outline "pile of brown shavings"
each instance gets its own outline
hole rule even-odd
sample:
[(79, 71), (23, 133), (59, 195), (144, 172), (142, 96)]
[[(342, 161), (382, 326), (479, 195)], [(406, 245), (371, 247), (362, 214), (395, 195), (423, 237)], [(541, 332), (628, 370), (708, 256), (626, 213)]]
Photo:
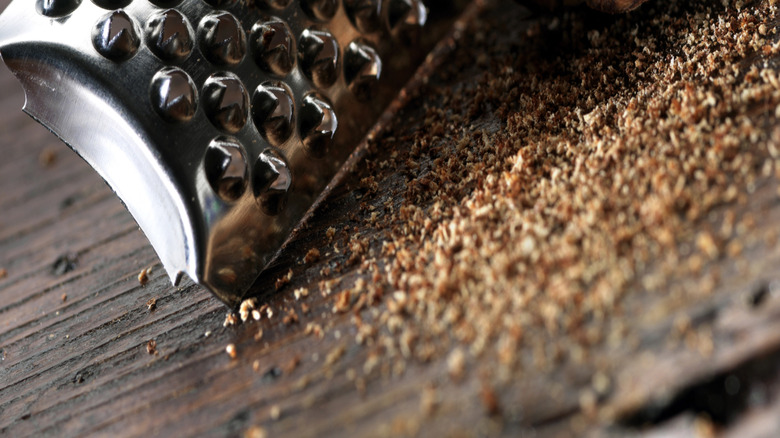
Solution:
[[(706, 294), (718, 284), (718, 277), (705, 275), (702, 267), (719, 258), (738, 257), (753, 218), (739, 214), (753, 190), (780, 175), (780, 87), (777, 7), (771, 2), (653, 1), (633, 13), (609, 18), (579, 8), (545, 20), (525, 20), (518, 11), (509, 14), (496, 4), (468, 27), (458, 47), (387, 130), (371, 143), (367, 161), (361, 164), (360, 210), (348, 232), (328, 229), (327, 246), (305, 255), (305, 263), (339, 254), (343, 260), (322, 275), (341, 275), (340, 279), (322, 279), (319, 291), (335, 314), (352, 314), (354, 341), (369, 348), (363, 374), (375, 373), (377, 369), (404, 369), (405, 360), (421, 363), (441, 359), (452, 381), (462, 380), (479, 360), (489, 358), (496, 380), (510, 380), (520, 368), (548, 369), (553, 363), (587, 361), (589, 346), (623, 341), (632, 319), (622, 315), (621, 304), (629, 293), (667, 294), (671, 277), (688, 275), (699, 279), (696, 287), (680, 293)], [(594, 375), (593, 392), (581, 396), (583, 411), (591, 409), (610, 385), (609, 369)], [(490, 383), (483, 384), (484, 410), (492, 415), (503, 411)], [(321, 325), (308, 322), (304, 312), (283, 312), (313, 335), (323, 336)], [(435, 392), (427, 387), (421, 396), (425, 412), (435, 407)], [(699, 227), (717, 209), (722, 227)], [(289, 274), (277, 280), (277, 289), (293, 279)], [(308, 296), (298, 289), (296, 299)]]
[[(519, 350), (534, 349), (534, 366), (560, 360), (562, 355), (582, 355), (582, 349), (606, 339), (611, 317), (630, 285), (641, 283), (650, 292), (665, 293), (665, 278), (679, 269), (697, 273), (705, 262), (730, 254), (739, 255), (733, 245), (747, 225), (736, 223), (733, 210), (724, 216), (733, 226), (695, 233), (696, 225), (716, 207), (726, 205), (737, 211), (760, 181), (777, 177), (780, 129), (770, 130), (780, 114), (780, 83), (773, 58), (778, 57), (777, 6), (759, 2), (736, 6), (702, 1), (687, 4), (659, 1), (633, 14), (614, 18), (598, 29), (574, 13), (518, 34), (514, 40), (493, 32), (492, 17), (474, 23), (453, 58), (406, 111), (424, 120), (424, 128), (378, 139), (367, 171), (405, 181), (378, 185), (399, 187), (394, 193), (376, 193), (374, 177), (366, 185), (364, 222), (387, 232), (385, 239), (371, 241), (358, 234), (333, 242), (374, 281), (356, 292), (355, 288), (336, 294), (334, 311), (345, 310), (350, 295), (368, 296), (379, 290), (388, 291), (381, 314), (364, 313), (359, 325), (382, 326), (374, 343), (389, 356), (428, 360), (466, 346), (467, 356), (476, 358), (491, 350), (507, 370), (516, 365)], [(477, 82), (457, 82), (458, 75), (472, 76), (474, 67), (482, 70)], [(565, 340), (565, 351), (545, 348), (552, 337)], [(662, 263), (647, 276), (649, 263)], [(386, 167), (398, 170), (393, 174), (379, 172)], [(397, 151), (388, 157), (377, 151)]]

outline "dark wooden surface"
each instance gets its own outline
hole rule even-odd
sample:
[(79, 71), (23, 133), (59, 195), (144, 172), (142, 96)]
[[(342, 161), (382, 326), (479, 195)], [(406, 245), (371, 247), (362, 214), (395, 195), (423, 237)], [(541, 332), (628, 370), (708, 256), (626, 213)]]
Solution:
[[(632, 323), (630, 339), (618, 345), (593, 347), (586, 362), (567, 361), (536, 369), (522, 368), (497, 385), (480, 370), (492, 368), (490, 355), (469, 366), (463, 378), (453, 380), (446, 353), (425, 361), (379, 360), (376, 368), (366, 366), (375, 350), (358, 343), (351, 313), (333, 313), (339, 291), (350, 287), (362, 274), (341, 255), (325, 253), (316, 263), (299, 263), (311, 247), (325, 247), (327, 228), (382, 240), (387, 232), (350, 219), (363, 208), (355, 194), (364, 192), (359, 183), (368, 172), (360, 160), (282, 255), (270, 274), (259, 281), (256, 292), (276, 311), (274, 317), (223, 328), (226, 308), (205, 290), (187, 281), (179, 288), (172, 287), (148, 242), (114, 194), (83, 161), (20, 111), (24, 95), (5, 68), (0, 75), (0, 268), (7, 273), (0, 280), (0, 436), (260, 436), (262, 431), (271, 436), (542, 436), (623, 435), (688, 436), (711, 431), (701, 417), (723, 393), (724, 380), (734, 377), (751, 389), (747, 401), (729, 400), (729, 421), (717, 431), (725, 436), (776, 436), (780, 421), (780, 250), (775, 243), (780, 214), (776, 179), (762, 178), (740, 209), (742, 215), (752, 215), (760, 237), (745, 241), (740, 256), (717, 258), (705, 270), (719, 272), (719, 281), (703, 294), (643, 294), (640, 282), (629, 286), (619, 312)], [(492, 19), (503, 16), (508, 28), (524, 21), (527, 11), (511, 3), (490, 8)], [(690, 329), (706, 338), (697, 349), (669, 339), (677, 330)], [(320, 294), (321, 268), (345, 266), (327, 278), (335, 281), (331, 295)], [(601, 365), (609, 370), (607, 392), (593, 396), (594, 376)], [(681, 288), (703, 288), (701, 279), (679, 275), (670, 281)], [(390, 169), (384, 170), (380, 191), (400, 184)], [(711, 218), (693, 224), (693, 231), (718, 225), (717, 208)], [(293, 281), (276, 291), (274, 282), (292, 268)], [(151, 282), (141, 287), (136, 275), (151, 266)], [(398, 131), (418, 129), (402, 120), (389, 127)], [(295, 300), (293, 290), (307, 286), (310, 296)], [(231, 359), (224, 351), (230, 342), (237, 346), (237, 359)], [(368, 151), (375, 161), (388, 157), (389, 151)], [(282, 320), (290, 308), (300, 318), (296, 323)], [(427, 409), (426, 396), (434, 393), (435, 409)], [(149, 340), (155, 340), (157, 355), (146, 352)], [(311, 332), (311, 324), (321, 325), (323, 336)], [(155, 297), (158, 303), (151, 312), (145, 304)], [(589, 408), (593, 397), (600, 409), (594, 414)], [(452, 87), (470, 83), (461, 77)]]

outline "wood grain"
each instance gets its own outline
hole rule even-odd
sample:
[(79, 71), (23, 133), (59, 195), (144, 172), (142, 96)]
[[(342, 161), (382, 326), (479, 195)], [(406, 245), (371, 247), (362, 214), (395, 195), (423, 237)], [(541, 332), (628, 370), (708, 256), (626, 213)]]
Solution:
[[(629, 343), (595, 346), (587, 363), (563, 362), (536, 369), (518, 370), (504, 386), (495, 386), (480, 370), (492, 368), (491, 356), (470, 365), (462, 380), (451, 379), (446, 355), (427, 361), (381, 362), (372, 370), (365, 366), (374, 351), (355, 342), (356, 330), (350, 313), (333, 313), (337, 293), (320, 294), (323, 267), (342, 269), (330, 276), (338, 292), (366, 275), (335, 253), (305, 265), (300, 261), (311, 247), (325, 247), (327, 228), (334, 227), (340, 233), (358, 232), (381, 241), (388, 232), (349, 219), (360, 210), (360, 181), (370, 174), (358, 159), (256, 287), (256, 293), (277, 312), (274, 317), (223, 328), (226, 308), (204, 289), (187, 281), (179, 288), (172, 287), (148, 242), (117, 198), (88, 165), (20, 111), (24, 97), (12, 76), (4, 68), (0, 75), (0, 251), (0, 267), (7, 275), (0, 279), (0, 436), (245, 436), (265, 431), (271, 436), (562, 436), (689, 435), (702, 426), (693, 399), (733, 373), (762, 387), (763, 402), (732, 407), (733, 419), (720, 432), (727, 436), (772, 436), (780, 427), (780, 375), (777, 371), (780, 347), (780, 248), (770, 239), (746, 242), (742, 256), (719, 258), (705, 269), (719, 271), (722, 281), (708, 293), (681, 296), (643, 294), (641, 284), (630, 285), (618, 312), (631, 322)], [(776, 179), (761, 179), (742, 212), (756, 216), (756, 229), (771, 234), (780, 221)], [(511, 3), (489, 4), (482, 19), (491, 19), (497, 33), (534, 28), (538, 19)], [(706, 357), (673, 339), (680, 320), (710, 334), (712, 350)], [(591, 388), (596, 364), (612, 371), (610, 389), (598, 398), (602, 414), (589, 415), (582, 397)], [(388, 124), (388, 133), (425, 129), (414, 108), (406, 108)], [(472, 86), (480, 81), (478, 71), (440, 80), (448, 87)], [(404, 183), (397, 175), (406, 170), (392, 166), (384, 171), (380, 192)], [(434, 412), (424, 412), (422, 399), (425, 388), (433, 388), (436, 400)], [(277, 291), (273, 284), (290, 269), (295, 273), (290, 283)], [(357, 158), (386, 159), (392, 151), (365, 151)], [(695, 289), (701, 279), (680, 277), (672, 283)], [(141, 287), (136, 274), (152, 266), (151, 282)], [(295, 310), (298, 323), (283, 323), (284, 311)], [(57, 159), (50, 165), (41, 164), (41, 155), (54, 151)], [(293, 290), (308, 287), (309, 296), (296, 301)], [(324, 336), (309, 333), (308, 324), (321, 324)], [(238, 356), (231, 360), (224, 347), (233, 342)], [(698, 230), (717, 225), (716, 219), (695, 224)], [(157, 355), (146, 352), (149, 340), (156, 340)], [(495, 397), (499, 411), (491, 411), (489, 396)], [(145, 303), (156, 297), (156, 308), (150, 311)]]

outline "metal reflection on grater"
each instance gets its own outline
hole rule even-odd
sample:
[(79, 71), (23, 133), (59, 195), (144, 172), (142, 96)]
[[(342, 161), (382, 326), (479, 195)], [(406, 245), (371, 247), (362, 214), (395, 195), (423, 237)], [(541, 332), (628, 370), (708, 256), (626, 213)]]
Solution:
[(242, 300), (289, 235), (431, 47), (437, 36), (419, 39), (424, 27), (441, 34), (467, 1), (438, 2), (430, 12), (420, 0), (34, 0), (14, 0), (0, 18), (0, 55), (22, 83), (28, 98), (24, 110), (53, 131), (93, 166), (117, 193), (149, 239), (174, 283), (185, 273), (233, 307)]

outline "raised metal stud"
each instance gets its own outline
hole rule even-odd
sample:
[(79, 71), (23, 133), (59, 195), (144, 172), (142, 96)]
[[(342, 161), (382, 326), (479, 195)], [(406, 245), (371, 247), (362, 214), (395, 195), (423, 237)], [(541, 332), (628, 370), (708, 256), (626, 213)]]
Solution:
[(388, 0), (384, 11), (385, 21), (388, 29), (392, 35), (406, 44), (410, 44), (416, 42), (419, 38), (421, 30), (427, 22), (428, 12), (422, 1), (418, 0)]
[(234, 73), (218, 73), (207, 79), (204, 85), (201, 98), (206, 115), (217, 128), (229, 133), (235, 133), (241, 130), (246, 123), (248, 117), (249, 99), (248, 94), (241, 80)]
[(330, 86), (336, 81), (338, 73), (339, 49), (338, 42), (332, 34), (326, 31), (307, 29), (301, 35), (298, 46), (298, 52), (299, 64), (303, 72), (317, 87), (326, 88)]
[(186, 18), (179, 12), (173, 9), (170, 9), (156, 13), (152, 16), (147, 23), (146, 28), (146, 33), (149, 49), (160, 58), (167, 61), (182, 61), (190, 55), (193, 47), (193, 41), (191, 28)]
[(201, 46), (201, 50), (208, 60), (215, 64), (231, 66), (240, 63), (245, 56), (246, 48), (246, 36), (237, 18), (233, 15), (227, 12), (216, 12), (207, 16), (201, 21), (199, 34)]
[(207, 180), (214, 191), (222, 200), (229, 202), (237, 200), (244, 194), (247, 184), (248, 167), (242, 146), (236, 139), (229, 137), (218, 137), (211, 142), (205, 153), (203, 164)]
[(361, 32), (366, 33), (376, 32), (381, 27), (380, 12), (380, 0), (344, 0), (344, 7), (347, 15), (352, 24)]
[(267, 72), (275, 74), (279, 76), (285, 76), (291, 72), (295, 62), (295, 40), (288, 26), (281, 20), (277, 18), (272, 18), (266, 21), (258, 21), (251, 30), (250, 45), (255, 60), (259, 67)]
[(338, 8), (337, 0), (301, 0), (301, 8), (313, 19), (321, 21), (327, 21), (333, 18)]
[(152, 80), (151, 89), (151, 101), (158, 114), (166, 120), (172, 122), (185, 122), (191, 120), (195, 113), (197, 108), (197, 92), (194, 83), (188, 74), (182, 70), (176, 67), (166, 67), (156, 73)]
[(276, 146), (280, 145), (288, 139), (292, 132), (294, 113), (294, 102), (290, 92), (285, 85), (275, 82), (267, 82), (257, 87), (252, 98), (252, 117), (259, 132), (268, 142)]
[(81, 0), (36, 0), (36, 9), (38, 13), (47, 17), (56, 18), (67, 16), (78, 8), (81, 3)]
[(311, 94), (305, 97), (299, 114), (300, 124), (300, 136), (307, 151), (312, 157), (320, 158), (326, 155), (336, 133), (338, 126), (338, 121), (334, 110), (331, 104), (322, 97), (316, 94)]
[(382, 68), (382, 62), (378, 54), (374, 48), (366, 42), (361, 40), (356, 40), (349, 44), (344, 55), (344, 70), (345, 80), (350, 91), (360, 100), (367, 100), (371, 98), (381, 76)]
[(252, 177), (252, 181), (253, 191), (257, 201), (263, 211), (267, 214), (273, 216), (278, 215), (285, 207), (290, 189), (292, 185), (292, 175), (288, 163), (280, 153), (270, 148), (268, 148), (260, 154), (253, 168)]
[(103, 56), (113, 61), (123, 61), (132, 57), (137, 51), (141, 42), (132, 19), (123, 10), (117, 10), (106, 15), (98, 21), (93, 30), (92, 37), (93, 46)]

